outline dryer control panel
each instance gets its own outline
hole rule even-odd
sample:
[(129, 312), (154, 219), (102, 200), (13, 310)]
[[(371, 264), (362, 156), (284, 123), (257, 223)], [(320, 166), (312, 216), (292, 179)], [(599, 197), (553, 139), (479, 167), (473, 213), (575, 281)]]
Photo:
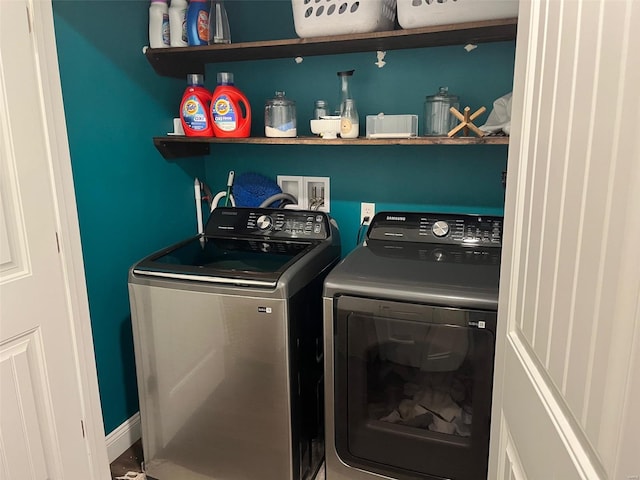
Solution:
[(502, 230), (503, 218), (495, 216), (472, 215), (464, 214), (447, 214), (408, 212), (379, 212), (374, 216), (367, 233), (367, 238), (374, 240), (381, 240), (405, 242), (432, 243), (489, 247), (502, 247)]
[(328, 238), (331, 232), (328, 216), (324, 212), (312, 211), (260, 208), (239, 208), (219, 207), (212, 211), (204, 231), (207, 236), (238, 237), (248, 237), (252, 238), (259, 237), (282, 240), (322, 240)]

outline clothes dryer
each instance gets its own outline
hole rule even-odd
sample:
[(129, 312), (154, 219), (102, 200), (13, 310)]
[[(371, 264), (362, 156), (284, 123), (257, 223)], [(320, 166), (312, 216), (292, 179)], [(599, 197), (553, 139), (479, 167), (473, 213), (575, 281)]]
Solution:
[(437, 480), (486, 480), (487, 470), (502, 227), (502, 217), (400, 212), (381, 212), (375, 216), (368, 230), (366, 241), (349, 254), (327, 277), (324, 288), (326, 442), (326, 480), (422, 479)]

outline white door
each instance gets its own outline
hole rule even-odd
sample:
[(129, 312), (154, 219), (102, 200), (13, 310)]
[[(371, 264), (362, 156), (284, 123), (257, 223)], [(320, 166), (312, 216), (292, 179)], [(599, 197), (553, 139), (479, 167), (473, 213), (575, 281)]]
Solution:
[(501, 294), (489, 479), (567, 480), (638, 480), (640, 476), (640, 402), (640, 115), (640, 3), (636, 0), (520, 0), (513, 110), (513, 128), (509, 156)]
[(73, 296), (69, 289), (70, 274), (65, 267), (64, 257), (60, 250), (65, 233), (60, 206), (61, 197), (55, 193), (55, 143), (65, 140), (48, 138), (52, 132), (45, 106), (56, 103), (45, 95), (46, 53), (41, 47), (44, 33), (41, 28), (42, 18), (35, 18), (38, 13), (46, 10), (52, 33), (50, 10), (24, 0), (1, 0), (0, 5), (0, 359), (0, 479), (85, 479), (108, 478), (108, 468), (102, 430), (102, 450), (90, 444), (89, 435), (95, 438), (95, 390), (82, 389), (84, 384), (96, 385), (85, 378), (88, 373), (95, 375), (95, 370), (79, 365), (86, 352), (78, 348), (86, 337), (72, 320)]

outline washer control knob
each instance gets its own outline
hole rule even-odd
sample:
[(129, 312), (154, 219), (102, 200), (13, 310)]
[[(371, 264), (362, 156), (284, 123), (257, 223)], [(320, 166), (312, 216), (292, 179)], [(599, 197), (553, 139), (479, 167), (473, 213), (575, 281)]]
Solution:
[(449, 226), (447, 222), (445, 221), (438, 221), (433, 224), (432, 229), (432, 233), (437, 237), (442, 237), (446, 236), (449, 232)]
[(257, 225), (259, 230), (265, 231), (270, 229), (273, 225), (273, 221), (271, 217), (267, 215), (261, 215), (257, 220)]

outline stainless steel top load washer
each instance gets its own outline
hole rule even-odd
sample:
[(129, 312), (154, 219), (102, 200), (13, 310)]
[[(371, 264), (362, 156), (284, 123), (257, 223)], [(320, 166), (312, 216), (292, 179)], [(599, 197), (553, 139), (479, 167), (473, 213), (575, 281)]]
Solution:
[(323, 212), (245, 208), (217, 208), (212, 212), (202, 236), (194, 237), (155, 253), (135, 264), (128, 275), (146, 474), (158, 480), (246, 480), (250, 479), (305, 480), (317, 473), (324, 455), (322, 335), (322, 283), (328, 272), (340, 259), (340, 237), (334, 222)]
[(398, 212), (381, 212), (375, 216), (367, 232), (367, 239), (332, 270), (326, 279), (324, 288), (326, 451), (326, 480), (421, 479), (486, 480), (502, 228), (502, 217)]

